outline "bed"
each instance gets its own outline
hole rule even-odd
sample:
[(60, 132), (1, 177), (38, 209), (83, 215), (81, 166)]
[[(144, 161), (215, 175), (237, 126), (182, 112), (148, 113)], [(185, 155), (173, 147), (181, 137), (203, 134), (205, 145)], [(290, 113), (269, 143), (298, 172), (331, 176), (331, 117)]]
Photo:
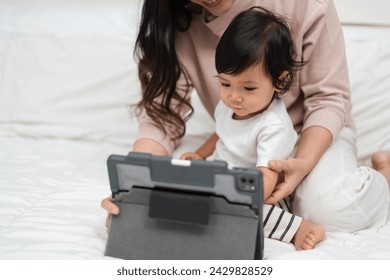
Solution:
[[(138, 0), (35, 0), (0, 0), (0, 259), (21, 260), (110, 259), (103, 256), (107, 237), (104, 225), (106, 213), (100, 206), (101, 199), (109, 195), (109, 187), (106, 160), (110, 154), (125, 154), (130, 150), (138, 126), (132, 110), (140, 95), (140, 88), (132, 55), (139, 5)], [(369, 164), (370, 153), (380, 150), (390, 150), (390, 22), (381, 11), (389, 10), (389, 3), (377, 0), (380, 12), (368, 16), (363, 1), (354, 1), (354, 7), (360, 7), (357, 19), (348, 8), (351, 1), (335, 0), (343, 21), (353, 100), (353, 112), (357, 125), (358, 156), (361, 164)], [(390, 216), (386, 224), (378, 232), (344, 233), (327, 233), (327, 239), (313, 250), (297, 252), (292, 245), (265, 239), (265, 259), (390, 259)], [(176, 154), (196, 147), (214, 130), (211, 119), (201, 108), (190, 121), (188, 132)], [(193, 103), (200, 103), (195, 93)]]

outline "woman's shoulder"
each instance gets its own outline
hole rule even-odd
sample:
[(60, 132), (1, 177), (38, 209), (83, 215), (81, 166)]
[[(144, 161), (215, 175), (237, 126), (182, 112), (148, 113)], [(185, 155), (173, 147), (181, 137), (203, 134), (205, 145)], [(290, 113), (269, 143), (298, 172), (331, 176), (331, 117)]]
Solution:
[(242, 1), (247, 9), (250, 6), (259, 6), (271, 11), (272, 12), (284, 17), (291, 23), (297, 25), (302, 28), (306, 25), (312, 25), (317, 19), (325, 16), (330, 5), (334, 5), (332, 0), (302, 0), (298, 1), (288, 0), (275, 0), (271, 1), (267, 0), (252, 0), (250, 1)]

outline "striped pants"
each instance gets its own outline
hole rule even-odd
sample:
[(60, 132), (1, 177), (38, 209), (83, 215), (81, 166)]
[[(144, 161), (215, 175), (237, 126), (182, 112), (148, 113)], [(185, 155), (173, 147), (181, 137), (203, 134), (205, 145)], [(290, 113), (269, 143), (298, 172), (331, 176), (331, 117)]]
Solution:
[(270, 238), (285, 242), (289, 244), (296, 233), (301, 223), (302, 218), (295, 215), (291, 213), (291, 204), (290, 197), (287, 197), (277, 203), (278, 204), (272, 205), (264, 204), (263, 209), (263, 219), (264, 237)]

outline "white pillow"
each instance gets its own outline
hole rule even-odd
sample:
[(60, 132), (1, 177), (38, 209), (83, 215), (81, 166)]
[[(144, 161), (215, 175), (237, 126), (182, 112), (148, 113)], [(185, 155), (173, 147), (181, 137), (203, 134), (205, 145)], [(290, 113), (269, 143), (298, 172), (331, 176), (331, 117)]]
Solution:
[(70, 138), (92, 141), (103, 141), (131, 145), (137, 127), (137, 123), (129, 108), (140, 99), (140, 86), (137, 77), (137, 68), (133, 58), (133, 50), (137, 26), (139, 5), (137, 0), (81, 0), (40, 0), (34, 1), (24, 0), (0, 2), (0, 135), (13, 136)]
[(346, 43), (346, 50), (349, 68), (353, 107), (353, 114), (357, 128), (357, 138), (358, 156), (361, 162), (365, 164), (370, 164), (370, 157), (373, 152), (381, 150), (390, 150), (390, 42), (390, 27), (381, 27), (343, 26)]

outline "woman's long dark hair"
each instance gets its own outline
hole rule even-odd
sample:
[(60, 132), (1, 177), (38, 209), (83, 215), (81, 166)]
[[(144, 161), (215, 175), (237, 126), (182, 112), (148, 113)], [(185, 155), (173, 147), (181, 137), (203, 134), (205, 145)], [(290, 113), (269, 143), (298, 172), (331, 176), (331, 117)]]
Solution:
[[(306, 63), (295, 59), (295, 49), (288, 25), (286, 20), (261, 7), (254, 7), (237, 15), (228, 27), (221, 38), (216, 50), (216, 69), (218, 73), (223, 73), (236, 75), (241, 73), (253, 66), (261, 64), (267, 76), (271, 78), (273, 85), (278, 91), (281, 94), (288, 90), (292, 83), (296, 71)], [(281, 75), (285, 70), (288, 75)]]
[[(167, 134), (169, 131), (172, 141), (181, 138), (185, 133), (185, 121), (192, 114), (193, 109), (186, 96), (182, 97), (176, 92), (176, 84), (180, 76), (185, 74), (182, 70), (175, 49), (175, 32), (188, 30), (191, 22), (191, 13), (186, 9), (186, 5), (189, 0), (144, 0), (139, 30), (135, 45), (134, 55), (138, 62), (139, 78), (141, 82), (143, 94), (142, 99), (138, 104), (138, 108), (144, 108), (155, 124)], [(184, 107), (190, 108), (190, 113), (184, 120), (180, 114), (180, 110)], [(178, 101), (176, 108), (172, 108), (172, 100)], [(190, 87), (187, 81), (188, 92)]]

